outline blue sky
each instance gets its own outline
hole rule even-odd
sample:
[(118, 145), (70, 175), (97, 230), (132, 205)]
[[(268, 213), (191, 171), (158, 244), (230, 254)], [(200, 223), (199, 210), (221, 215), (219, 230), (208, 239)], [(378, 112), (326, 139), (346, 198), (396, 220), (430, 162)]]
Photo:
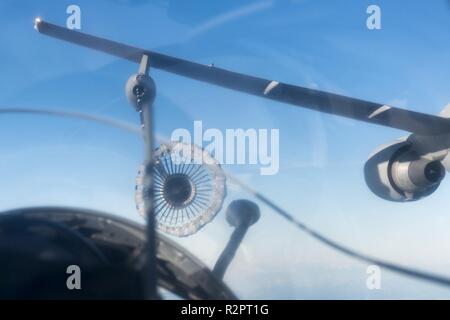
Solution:
[[(202, 63), (213, 63), (219, 67), (286, 82), (435, 114), (450, 102), (449, 78), (450, 70), (450, 6), (448, 1), (314, 1), (310, 0), (200, 1), (143, 0), (55, 1), (5, 1), (0, 2), (0, 106), (74, 110), (112, 117), (137, 124), (137, 115), (127, 103), (123, 90), (126, 79), (137, 70), (137, 65), (39, 35), (32, 27), (35, 16), (63, 26), (67, 18), (66, 7), (74, 3), (81, 7), (82, 31)], [(168, 137), (175, 128), (193, 129), (193, 120), (202, 120), (204, 128), (280, 128), (280, 172), (273, 176), (260, 176), (258, 167), (225, 165), (225, 169), (237, 175), (312, 227), (347, 245), (394, 262), (450, 275), (448, 198), (450, 183), (447, 178), (432, 196), (415, 203), (392, 203), (376, 198), (364, 184), (363, 167), (368, 155), (379, 145), (407, 134), (401, 131), (357, 122), (273, 102), (207, 85), (152, 69), (158, 90), (156, 102), (156, 131)], [(0, 120), (0, 209), (46, 204), (78, 206), (98, 209), (141, 221), (134, 207), (134, 181), (142, 156), (142, 142), (139, 137), (110, 128), (80, 121), (31, 116), (2, 116)], [(366, 289), (366, 266), (341, 255), (306, 237), (261, 204), (262, 218), (250, 231), (225, 279), (241, 298), (450, 298), (449, 290), (382, 271), (382, 290), (372, 291)], [(177, 240), (211, 267), (231, 232), (221, 211), (214, 221), (192, 237)], [(382, 30), (368, 30), (366, 9), (369, 4), (379, 4), (382, 14)], [(252, 197), (230, 183), (226, 204), (233, 199)]]

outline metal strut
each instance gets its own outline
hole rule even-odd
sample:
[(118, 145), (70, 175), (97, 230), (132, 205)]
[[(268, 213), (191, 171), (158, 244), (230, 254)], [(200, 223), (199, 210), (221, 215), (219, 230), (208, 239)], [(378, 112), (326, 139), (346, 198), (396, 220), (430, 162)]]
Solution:
[[(138, 110), (140, 118), (143, 136), (145, 144), (145, 165), (143, 181), (144, 189), (146, 193), (144, 200), (145, 216), (147, 220), (146, 229), (147, 244), (146, 249), (146, 260), (144, 271), (144, 280), (146, 284), (146, 295), (148, 299), (158, 299), (156, 287), (157, 282), (156, 275), (156, 237), (154, 215), (154, 205), (153, 201), (154, 197), (153, 174), (153, 150), (154, 146), (153, 135), (153, 114), (152, 101), (144, 101), (138, 105)], [(148, 76), (150, 65), (150, 61), (148, 55), (143, 54), (141, 60), (139, 70), (140, 75)]]

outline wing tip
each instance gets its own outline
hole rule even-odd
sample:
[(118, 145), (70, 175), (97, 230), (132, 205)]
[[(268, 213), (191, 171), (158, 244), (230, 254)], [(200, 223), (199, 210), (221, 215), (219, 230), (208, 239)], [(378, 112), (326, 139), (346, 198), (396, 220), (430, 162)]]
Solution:
[(40, 28), (42, 21), (43, 20), (39, 17), (36, 17), (34, 21), (34, 29), (39, 32), (40, 32)]

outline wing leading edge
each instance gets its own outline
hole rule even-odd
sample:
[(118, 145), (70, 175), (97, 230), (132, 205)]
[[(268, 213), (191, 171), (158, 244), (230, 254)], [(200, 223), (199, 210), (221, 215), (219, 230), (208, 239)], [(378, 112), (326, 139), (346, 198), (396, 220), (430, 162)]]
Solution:
[(318, 111), (385, 126), (423, 135), (441, 135), (450, 133), (450, 119), (394, 107), (335, 94), (251, 76), (189, 61), (139, 48), (65, 28), (41, 20), (36, 18), (35, 27), (38, 32), (56, 38), (122, 58), (139, 64), (143, 54), (149, 55), (152, 67), (193, 79), (234, 90), (277, 101)]

